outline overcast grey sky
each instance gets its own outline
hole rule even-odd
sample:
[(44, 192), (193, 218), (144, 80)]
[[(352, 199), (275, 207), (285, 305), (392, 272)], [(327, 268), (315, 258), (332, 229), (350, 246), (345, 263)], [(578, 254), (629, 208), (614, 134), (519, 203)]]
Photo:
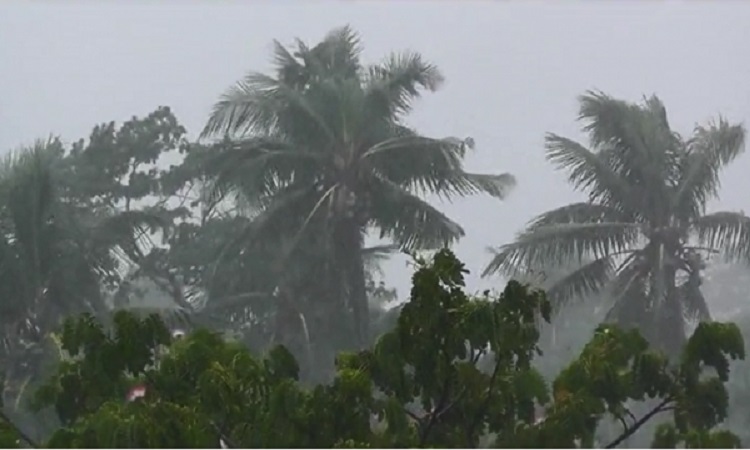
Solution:
[[(169, 105), (194, 137), (200, 130), (217, 95), (249, 71), (269, 68), (271, 40), (291, 43), (294, 37), (316, 43), (329, 29), (350, 23), (363, 37), (366, 59), (375, 60), (394, 50), (417, 50), (440, 67), (448, 80), (443, 89), (422, 101), (410, 122), (424, 133), (436, 136), (472, 136), (478, 145), (468, 164), (473, 171), (510, 171), (518, 177), (519, 187), (503, 204), (486, 198), (465, 199), (444, 208), (467, 229), (467, 235), (456, 248), (474, 273), (469, 281), (475, 289), (499, 285), (498, 281), (478, 281), (478, 274), (489, 259), (485, 246), (507, 243), (531, 216), (576, 199), (576, 195), (543, 159), (542, 135), (549, 131), (579, 139), (576, 97), (588, 89), (599, 89), (618, 97), (636, 101), (644, 94), (656, 93), (666, 103), (673, 128), (687, 134), (694, 124), (722, 114), (737, 122), (750, 116), (750, 2), (730, 1), (514, 1), (374, 1), (151, 1), (5, 1), (0, 1), (0, 150), (5, 151), (53, 133), (69, 141), (87, 136), (94, 124), (146, 114), (160, 105)], [(750, 210), (747, 178), (749, 157), (743, 157), (725, 172), (721, 208)], [(387, 264), (388, 281), (406, 295), (410, 273), (401, 257)]]

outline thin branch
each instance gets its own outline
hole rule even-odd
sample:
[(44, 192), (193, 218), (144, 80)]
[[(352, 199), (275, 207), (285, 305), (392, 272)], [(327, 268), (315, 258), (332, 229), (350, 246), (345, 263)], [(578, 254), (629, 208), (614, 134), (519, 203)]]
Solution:
[(434, 415), (437, 419), (456, 405), (458, 401), (460, 401), (463, 396), (467, 390), (466, 386), (464, 386), (449, 404), (447, 404), (442, 410), (434, 412)]
[(446, 377), (445, 383), (439, 400), (432, 412), (428, 415), (429, 419), (421, 434), (419, 447), (423, 447), (431, 430), (436, 423), (438, 418), (437, 412), (440, 412), (441, 416), (446, 410), (446, 406), (449, 396), (451, 388), (453, 371), (449, 355), (447, 351), (443, 351), (445, 362), (449, 372)]
[(646, 423), (653, 417), (659, 413), (669, 411), (672, 407), (666, 407), (672, 400), (671, 398), (667, 398), (637, 421), (630, 427), (626, 427), (625, 431), (617, 438), (605, 447), (608, 449), (616, 448), (621, 443), (631, 436), (642, 426)]
[(416, 422), (417, 426), (418, 424), (419, 426), (424, 418), (421, 418), (404, 406), (402, 406), (402, 409), (406, 415)]
[(466, 429), (467, 444), (470, 444), (470, 447), (473, 447), (473, 436), (478, 425), (483, 415), (485, 414), (492, 396), (492, 389), (499, 373), (501, 364), (500, 358), (498, 356), (493, 371), (488, 384), (487, 393), (483, 402), (480, 406), (472, 421)]

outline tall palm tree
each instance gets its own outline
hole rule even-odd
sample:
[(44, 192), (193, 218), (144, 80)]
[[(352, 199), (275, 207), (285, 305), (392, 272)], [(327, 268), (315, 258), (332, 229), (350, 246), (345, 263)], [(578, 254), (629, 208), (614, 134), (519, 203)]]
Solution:
[(500, 271), (512, 274), (527, 270), (542, 270), (546, 264), (556, 266), (572, 261), (579, 264), (578, 268), (560, 279), (550, 288), (550, 295), (560, 302), (607, 289), (615, 300), (607, 318), (628, 326), (638, 326), (654, 341), (670, 352), (676, 352), (685, 340), (685, 315), (707, 320), (711, 317), (706, 302), (700, 290), (700, 273), (707, 255), (722, 252), (731, 257), (746, 257), (750, 243), (750, 219), (741, 213), (727, 212), (706, 213), (706, 201), (718, 196), (720, 170), (738, 156), (744, 148), (745, 129), (721, 119), (704, 126), (697, 126), (691, 138), (684, 138), (670, 129), (665, 108), (657, 97), (646, 98), (642, 104), (634, 104), (614, 99), (599, 92), (590, 92), (580, 98), (580, 116), (591, 143), (591, 149), (554, 133), (546, 136), (546, 157), (560, 169), (566, 171), (573, 187), (588, 194), (588, 201), (564, 206), (542, 214), (533, 220), (514, 242), (500, 247), (485, 271), (485, 275)]
[(358, 345), (367, 342), (369, 322), (361, 251), (365, 232), (373, 227), (403, 248), (431, 248), (449, 244), (464, 234), (461, 227), (425, 201), (421, 196), (431, 192), (446, 198), (484, 192), (502, 199), (514, 182), (512, 175), (483, 175), (467, 173), (461, 163), (472, 141), (452, 138), (440, 139), (422, 136), (404, 124), (404, 119), (424, 90), (436, 91), (443, 79), (438, 69), (416, 53), (391, 54), (383, 63), (366, 66), (360, 62), (361, 49), (358, 36), (348, 26), (330, 32), (321, 43), (311, 48), (298, 40), (294, 52), (275, 42), (274, 52), (275, 76), (252, 73), (225, 93), (215, 106), (202, 136), (227, 137), (226, 148), (215, 161), (218, 189), (232, 188), (263, 208), (249, 233), (254, 238), (282, 233), (295, 237), (288, 251), (292, 254), (299, 239), (321, 230), (328, 239), (338, 278), (343, 278), (341, 298), (347, 298), (357, 330)]

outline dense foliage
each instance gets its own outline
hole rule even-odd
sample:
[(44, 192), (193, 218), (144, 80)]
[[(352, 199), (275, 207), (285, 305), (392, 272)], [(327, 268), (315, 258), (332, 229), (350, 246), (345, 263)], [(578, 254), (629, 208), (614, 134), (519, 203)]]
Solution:
[[(254, 357), (245, 347), (202, 329), (174, 342), (157, 315), (141, 319), (129, 312), (118, 312), (109, 331), (88, 314), (66, 320), (60, 341), (68, 356), (51, 379), (37, 392), (36, 407), (53, 406), (64, 424), (47, 443), (54, 447), (217, 447), (220, 441), (230, 447), (477, 447), (484, 438), (501, 447), (571, 447), (577, 444), (592, 445), (597, 422), (609, 414), (623, 423), (622, 434), (609, 445), (616, 445), (656, 414), (669, 412), (673, 419), (659, 428), (653, 444), (663, 448), (678, 445), (739, 447), (739, 441), (731, 433), (714, 429), (726, 416), (727, 398), (725, 387), (730, 359), (744, 358), (744, 343), (735, 324), (701, 324), (688, 342), (677, 365), (669, 365), (665, 356), (651, 349), (637, 331), (625, 332), (613, 326), (600, 326), (579, 356), (558, 375), (550, 388), (531, 363), (538, 354), (538, 320), (549, 321), (550, 305), (544, 293), (511, 281), (500, 295), (485, 294), (475, 299), (464, 293), (464, 266), (448, 251), (440, 251), (414, 274), (410, 299), (401, 312), (396, 328), (380, 337), (372, 349), (339, 355), (333, 383), (306, 389), (297, 382), (299, 369), (293, 356), (282, 347), (275, 347), (262, 358)], [(632, 417), (625, 405), (626, 400), (658, 399), (658, 405), (641, 418)], [(478, 361), (486, 355), (493, 361), (488, 371), (479, 370)], [(144, 387), (144, 397), (127, 397), (134, 387)]]

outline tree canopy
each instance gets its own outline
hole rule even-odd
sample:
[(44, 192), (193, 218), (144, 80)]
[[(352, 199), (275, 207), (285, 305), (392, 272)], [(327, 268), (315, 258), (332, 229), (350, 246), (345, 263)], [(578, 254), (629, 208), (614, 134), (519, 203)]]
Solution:
[[(502, 293), (471, 297), (464, 292), (464, 265), (450, 251), (442, 250), (429, 261), (420, 261), (408, 303), (403, 307), (395, 329), (381, 336), (371, 349), (338, 355), (336, 376), (331, 384), (307, 388), (297, 382), (299, 368), (293, 356), (283, 347), (274, 348), (261, 358), (253, 356), (244, 346), (203, 329), (175, 341), (157, 315), (141, 319), (126, 311), (116, 313), (111, 329), (106, 329), (89, 314), (66, 320), (60, 339), (67, 356), (50, 380), (37, 391), (36, 407), (52, 406), (64, 425), (49, 439), (48, 446), (61, 447), (228, 447), (477, 447), (484, 438), (501, 447), (563, 447), (593, 445), (597, 422), (610, 415), (623, 422), (622, 434), (606, 445), (612, 448), (657, 414), (670, 413), (671, 419), (659, 428), (653, 444), (663, 449), (683, 443), (690, 447), (717, 446), (739, 448), (740, 443), (733, 434), (714, 428), (726, 417), (727, 397), (725, 388), (730, 360), (744, 357), (744, 344), (737, 325), (716, 323), (700, 325), (685, 346), (678, 364), (670, 365), (666, 356), (652, 349), (637, 331), (624, 331), (612, 326), (600, 326), (578, 357), (566, 366), (550, 386), (530, 364), (538, 354), (538, 321), (550, 319), (550, 304), (543, 291), (535, 290), (511, 281)], [(632, 417), (625, 405), (626, 400), (658, 399), (658, 405), (642, 417)], [(483, 372), (476, 364), (486, 355), (494, 362)]]

